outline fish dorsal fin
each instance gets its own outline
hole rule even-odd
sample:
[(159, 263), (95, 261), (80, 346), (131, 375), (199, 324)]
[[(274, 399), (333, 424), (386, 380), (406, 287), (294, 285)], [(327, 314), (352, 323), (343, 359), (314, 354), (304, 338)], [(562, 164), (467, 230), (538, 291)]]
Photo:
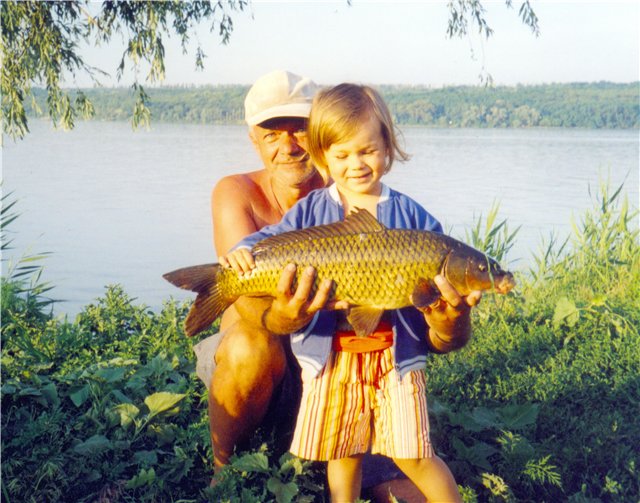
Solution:
[(369, 335), (373, 333), (378, 325), (385, 310), (366, 306), (355, 306), (350, 309), (347, 319), (356, 333), (356, 335), (360, 337)]
[(380, 232), (386, 230), (385, 226), (378, 222), (376, 218), (368, 211), (364, 209), (355, 208), (355, 210), (346, 217), (344, 221), (310, 227), (304, 229), (287, 232), (266, 238), (255, 245), (252, 251), (255, 254), (276, 246), (343, 235), (367, 233)]

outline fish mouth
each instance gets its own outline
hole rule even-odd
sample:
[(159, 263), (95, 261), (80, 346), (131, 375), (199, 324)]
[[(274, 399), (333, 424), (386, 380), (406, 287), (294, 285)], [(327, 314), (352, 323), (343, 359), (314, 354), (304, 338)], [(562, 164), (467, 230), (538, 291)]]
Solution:
[(506, 294), (514, 288), (516, 284), (514, 277), (511, 273), (507, 273), (503, 275), (495, 278), (494, 279), (494, 288), (496, 292), (502, 294)]

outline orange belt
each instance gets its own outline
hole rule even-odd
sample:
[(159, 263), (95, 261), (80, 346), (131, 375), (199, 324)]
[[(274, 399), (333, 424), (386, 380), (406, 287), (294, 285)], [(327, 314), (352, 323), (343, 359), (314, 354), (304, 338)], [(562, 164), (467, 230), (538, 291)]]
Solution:
[(369, 336), (361, 337), (357, 336), (354, 331), (337, 331), (333, 338), (333, 342), (332, 347), (334, 351), (343, 351), (355, 353), (363, 353), (383, 350), (392, 346), (393, 342), (393, 333), (392, 326), (389, 322), (381, 321), (377, 327), (375, 332)]

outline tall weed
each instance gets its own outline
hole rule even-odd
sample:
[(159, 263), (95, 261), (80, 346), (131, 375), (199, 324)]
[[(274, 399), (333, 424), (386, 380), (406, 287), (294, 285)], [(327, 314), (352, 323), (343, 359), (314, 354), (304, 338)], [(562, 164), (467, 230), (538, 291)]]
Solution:
[[(574, 236), (564, 244), (554, 240), (536, 258), (537, 267), (529, 275), (519, 274), (516, 292), (496, 300), (487, 294), (474, 314), (474, 338), (464, 350), (429, 362), (432, 395), (449, 413), (444, 416), (435, 411), (437, 444), (456, 470), (456, 475), (480, 501), (637, 501), (640, 496), (638, 469), (640, 445), (630, 439), (640, 438), (640, 350), (640, 261), (637, 214), (621, 196), (621, 188), (612, 191), (603, 183), (594, 206), (574, 227)], [(495, 421), (501, 408), (507, 406), (538, 410), (534, 422), (516, 429)], [(477, 415), (479, 409), (488, 420), (484, 430), (450, 421), (451, 414)], [(515, 438), (518, 456), (511, 456)]]
[(484, 220), (481, 213), (472, 229), (466, 232), (466, 242), (470, 243), (473, 247), (481, 251), (490, 256), (500, 263), (505, 261), (509, 252), (515, 243), (519, 227), (512, 231), (509, 228), (507, 220), (504, 219), (498, 223), (497, 218), (500, 206), (497, 202), (492, 205)]

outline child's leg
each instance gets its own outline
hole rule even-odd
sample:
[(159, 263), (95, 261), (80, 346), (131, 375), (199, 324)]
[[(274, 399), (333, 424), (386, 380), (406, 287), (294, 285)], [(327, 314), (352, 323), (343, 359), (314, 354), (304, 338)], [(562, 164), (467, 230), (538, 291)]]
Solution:
[(327, 476), (331, 499), (331, 503), (350, 503), (357, 500), (360, 496), (362, 477), (362, 463), (363, 453), (351, 456), (328, 461), (327, 470)]
[(425, 496), (429, 503), (442, 502), (462, 502), (454, 477), (445, 463), (437, 455), (429, 458), (415, 459), (394, 459), (399, 468), (411, 479)]
[(398, 466), (422, 492), (429, 502), (460, 502), (461, 498), (454, 478), (446, 464), (435, 455), (429, 437), (429, 422), (426, 397), (426, 375), (424, 371), (413, 370), (400, 377), (393, 367), (393, 359), (389, 363), (385, 358), (383, 370), (391, 369), (384, 374), (378, 394), (378, 407), (374, 415), (374, 426), (372, 452), (379, 453), (392, 457)]
[(302, 369), (303, 392), (295, 429), (290, 449), (293, 454), (304, 459), (323, 461), (345, 458), (354, 454), (366, 452), (370, 442), (370, 412), (369, 398), (359, 380), (359, 376), (362, 372), (356, 354), (342, 352), (332, 353), (329, 360), (320, 374), (316, 376), (314, 369)]

